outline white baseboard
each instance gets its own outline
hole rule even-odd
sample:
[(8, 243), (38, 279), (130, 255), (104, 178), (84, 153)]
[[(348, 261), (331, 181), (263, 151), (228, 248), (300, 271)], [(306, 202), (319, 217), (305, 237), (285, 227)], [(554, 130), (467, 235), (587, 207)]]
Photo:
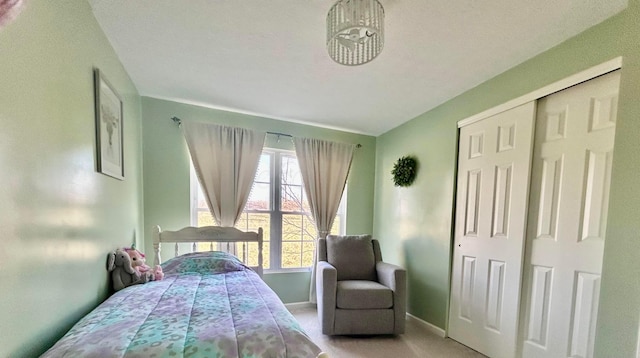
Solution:
[(316, 304), (314, 304), (308, 301), (302, 301), (304, 302), (300, 302), (286, 303), (285, 306), (288, 309), (294, 309), (311, 308), (315, 308), (316, 306)]
[(407, 313), (407, 319), (412, 320), (418, 323), (431, 332), (437, 335), (442, 338), (446, 338), (446, 334), (445, 330), (438, 327), (415, 316), (409, 313)]

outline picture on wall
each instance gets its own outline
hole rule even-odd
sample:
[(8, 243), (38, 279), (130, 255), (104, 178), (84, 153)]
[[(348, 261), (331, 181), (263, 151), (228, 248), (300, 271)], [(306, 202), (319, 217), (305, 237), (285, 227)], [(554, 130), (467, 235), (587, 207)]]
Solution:
[(96, 130), (97, 166), (98, 172), (111, 176), (120, 180), (124, 180), (123, 130), (123, 107), (122, 100), (113, 87), (104, 77), (98, 69), (94, 69), (95, 91)]

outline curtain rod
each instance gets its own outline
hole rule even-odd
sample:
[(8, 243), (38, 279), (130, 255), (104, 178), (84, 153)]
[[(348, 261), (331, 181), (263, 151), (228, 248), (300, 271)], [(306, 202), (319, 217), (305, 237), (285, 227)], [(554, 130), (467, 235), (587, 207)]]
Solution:
[[(279, 137), (282, 136), (289, 137), (293, 138), (293, 136), (289, 134), (284, 133), (267, 131), (266, 133), (268, 134), (275, 135)], [(179, 126), (181, 125), (181, 119), (175, 116), (170, 119)], [(356, 144), (356, 148), (361, 148), (362, 146), (360, 143)]]
[[(281, 137), (281, 136), (293, 138), (295, 136), (288, 134), (284, 133), (276, 132), (267, 131), (266, 133), (268, 134), (275, 135), (279, 137)], [(361, 148), (362, 146), (363, 145), (359, 144), (360, 143), (356, 144), (356, 148)]]
[(289, 137), (293, 138), (293, 136), (289, 134), (284, 133), (274, 132), (267, 131), (266, 133), (268, 134), (275, 135), (279, 137), (282, 136)]

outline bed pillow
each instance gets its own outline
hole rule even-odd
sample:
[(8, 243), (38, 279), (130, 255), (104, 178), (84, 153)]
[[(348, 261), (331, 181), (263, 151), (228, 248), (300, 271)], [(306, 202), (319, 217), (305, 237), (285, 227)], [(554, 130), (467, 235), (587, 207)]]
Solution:
[(242, 271), (248, 269), (238, 258), (228, 253), (217, 251), (203, 252), (189, 253), (172, 258), (161, 265), (165, 274), (177, 274), (190, 272), (204, 274), (217, 274), (235, 271)]

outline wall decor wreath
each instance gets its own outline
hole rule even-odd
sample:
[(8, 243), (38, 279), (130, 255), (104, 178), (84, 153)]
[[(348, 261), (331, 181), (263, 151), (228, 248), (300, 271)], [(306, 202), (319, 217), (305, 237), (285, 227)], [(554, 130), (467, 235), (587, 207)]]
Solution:
[(415, 158), (411, 156), (403, 156), (397, 160), (391, 172), (395, 186), (406, 187), (410, 186), (414, 181), (416, 176), (417, 168), (417, 162)]

